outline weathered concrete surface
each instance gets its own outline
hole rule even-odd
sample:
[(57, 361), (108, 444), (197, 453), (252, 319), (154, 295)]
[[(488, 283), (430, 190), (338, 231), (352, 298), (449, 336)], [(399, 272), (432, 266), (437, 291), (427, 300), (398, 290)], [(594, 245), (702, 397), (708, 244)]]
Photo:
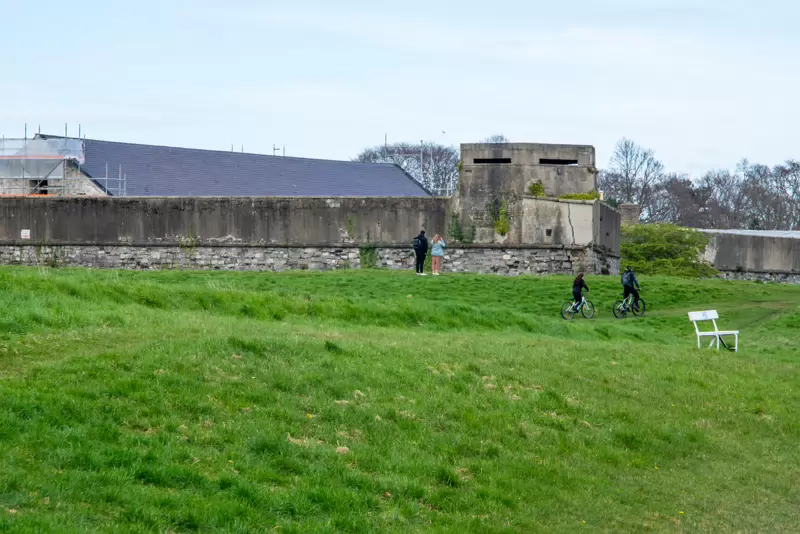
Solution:
[(621, 216), (621, 224), (624, 225), (640, 224), (641, 208), (638, 204), (623, 203), (618, 206), (618, 210)]
[(721, 271), (736, 273), (800, 274), (800, 239), (790, 238), (771, 237), (767, 235), (742, 235), (731, 233), (716, 233), (710, 230), (702, 230), (712, 234), (712, 239), (705, 253), (705, 259)]
[(605, 253), (619, 258), (621, 240), (620, 231), (621, 215), (617, 210), (602, 202), (598, 201), (594, 203), (594, 244)]
[(594, 218), (595, 214), (594, 203), (586, 201), (575, 201), (527, 197), (522, 200), (522, 242), (527, 243), (572, 246), (588, 246), (594, 243)]
[[(457, 209), (462, 227), (476, 226), (478, 239), (482, 242), (521, 244), (526, 242), (522, 222), (525, 210), (522, 200), (531, 184), (540, 181), (545, 187), (547, 196), (554, 197), (570, 193), (586, 193), (596, 189), (595, 151), (592, 146), (531, 144), (465, 144), (461, 146), (462, 162)], [(496, 206), (507, 201), (511, 217), (511, 226), (507, 235), (498, 235), (495, 231), (490, 206)]]
[(351, 242), (373, 242), (385, 244), (408, 244), (421, 228), (442, 233), (446, 230), (447, 200), (434, 198), (257, 198), (253, 197), (197, 198), (186, 197), (176, 198), (152, 197), (130, 198), (30, 198), (16, 197), (0, 200), (0, 243), (20, 243), (22, 230), (30, 230), (30, 242), (49, 244), (113, 244), (130, 243), (145, 244), (193, 242), (199, 244), (242, 244), (323, 246)]

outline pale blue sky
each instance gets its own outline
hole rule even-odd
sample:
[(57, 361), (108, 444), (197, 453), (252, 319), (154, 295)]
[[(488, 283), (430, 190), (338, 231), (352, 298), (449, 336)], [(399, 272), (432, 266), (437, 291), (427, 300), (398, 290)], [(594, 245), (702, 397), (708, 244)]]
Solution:
[(600, 166), (606, 166), (614, 144), (623, 135), (654, 149), (670, 170), (699, 174), (707, 168), (732, 167), (743, 157), (769, 164), (800, 157), (800, 31), (800, 3), (776, 0), (586, 0), (542, 2), (529, 0), (443, 2), (436, 0), (369, 1), (141, 0), (126, 2), (91, 0), (0, 0), (4, 48), (0, 67), (0, 134), (21, 138), (24, 124), (52, 133), (62, 133), (66, 121), (75, 134), (79, 123), (89, 138), (216, 149), (244, 146), (245, 151), (271, 153), (272, 145), (286, 146), (287, 155), (348, 160), (366, 146), (381, 144), (386, 132), (391, 142), (429, 140), (457, 145), (501, 132), (515, 141), (595, 144)]

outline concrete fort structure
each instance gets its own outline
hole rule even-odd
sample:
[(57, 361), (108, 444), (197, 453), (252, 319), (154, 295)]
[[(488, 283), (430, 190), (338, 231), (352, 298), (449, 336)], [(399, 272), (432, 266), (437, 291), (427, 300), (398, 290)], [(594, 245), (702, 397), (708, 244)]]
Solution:
[[(461, 177), (457, 193), (451, 197), (437, 197), (407, 181), (408, 177), (390, 166), (371, 167), (367, 164), (303, 160), (290, 164), (271, 160), (272, 156), (224, 153), (233, 173), (247, 165), (247, 176), (237, 178), (236, 195), (124, 196), (108, 194), (9, 196), (0, 199), (0, 263), (9, 264), (127, 268), (268, 270), (357, 268), (367, 266), (408, 269), (413, 265), (411, 242), (420, 229), (443, 235), (448, 242), (445, 271), (509, 274), (586, 273), (618, 273), (620, 213), (600, 201), (557, 199), (563, 194), (591, 192), (597, 188), (593, 146), (526, 144), (462, 144)], [(185, 168), (186, 149), (148, 151), (160, 158), (158, 166), (143, 161), (127, 165), (146, 173), (169, 167), (170, 152), (179, 155)], [(271, 190), (294, 191), (290, 183), (302, 183), (302, 194), (281, 196), (243, 195), (242, 191), (268, 190), (267, 185), (243, 183), (247, 179), (288, 182), (270, 186)], [(225, 188), (224, 166), (213, 169), (208, 179), (215, 193)], [(351, 175), (367, 188), (366, 195), (334, 195), (335, 190), (359, 191)], [(535, 197), (527, 194), (531, 183), (543, 183), (547, 197)], [(126, 189), (137, 191), (136, 176), (128, 173)], [(281, 164), (281, 175), (270, 178), (266, 173)], [(343, 185), (332, 191), (326, 174)], [(147, 176), (142, 184), (158, 184), (158, 177)], [(89, 151), (81, 168), (92, 168)], [(292, 168), (304, 173), (293, 182)], [(105, 185), (95, 177), (86, 177), (95, 185)], [(200, 161), (212, 161), (206, 154)]]
[(722, 278), (733, 279), (771, 281), (787, 283), (800, 284), (800, 231), (719, 230), (709, 230), (705, 229), (701, 231), (711, 234), (712, 238), (705, 252), (705, 259), (719, 270)]

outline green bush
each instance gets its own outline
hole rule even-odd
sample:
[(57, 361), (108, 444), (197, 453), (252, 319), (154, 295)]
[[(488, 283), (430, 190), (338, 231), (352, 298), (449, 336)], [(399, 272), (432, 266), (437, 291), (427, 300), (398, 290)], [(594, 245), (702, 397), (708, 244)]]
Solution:
[(640, 225), (623, 226), (621, 233), (621, 259), (623, 268), (628, 265), (632, 266), (636, 272), (643, 274), (661, 274), (694, 278), (714, 277), (718, 272), (714, 267), (704, 260), (702, 256), (711, 238), (709, 234), (671, 224), (644, 224)]
[(362, 269), (372, 269), (377, 268), (378, 260), (378, 250), (376, 244), (371, 242), (371, 238), (368, 231), (367, 236), (366, 243), (359, 247), (360, 265)]
[(545, 187), (541, 181), (537, 181), (530, 184), (528, 190), (529, 194), (532, 196), (546, 196), (546, 192)]
[(476, 229), (475, 224), (471, 226), (469, 231), (465, 233), (461, 226), (459, 218), (457, 213), (452, 213), (449, 229), (450, 235), (453, 241), (466, 244), (470, 244), (474, 242), (476, 235)]
[(510, 221), (509, 206), (508, 201), (504, 199), (499, 210), (499, 213), (497, 217), (494, 221), (494, 226), (495, 230), (499, 235), (503, 236), (507, 235), (510, 228)]
[(585, 200), (590, 201), (599, 199), (599, 195), (597, 191), (592, 191), (588, 193), (571, 193), (559, 196), (560, 199), (577, 200)]

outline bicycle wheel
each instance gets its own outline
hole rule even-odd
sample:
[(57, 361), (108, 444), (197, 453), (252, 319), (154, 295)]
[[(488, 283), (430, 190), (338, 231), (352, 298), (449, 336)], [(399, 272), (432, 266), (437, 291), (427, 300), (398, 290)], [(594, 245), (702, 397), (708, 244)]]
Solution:
[(573, 303), (568, 302), (563, 305), (561, 309), (561, 313), (562, 317), (566, 320), (571, 320), (574, 316), (575, 312), (572, 309)]
[(646, 304), (644, 300), (640, 299), (639, 302), (638, 307), (637, 305), (633, 305), (632, 310), (634, 315), (638, 316), (642, 316), (645, 314), (646, 308)]
[(627, 312), (625, 310), (625, 304), (623, 300), (619, 300), (614, 303), (612, 311), (616, 319), (621, 319), (625, 318)]
[(595, 308), (592, 302), (587, 300), (581, 308), (581, 312), (584, 318), (591, 319), (595, 314)]

